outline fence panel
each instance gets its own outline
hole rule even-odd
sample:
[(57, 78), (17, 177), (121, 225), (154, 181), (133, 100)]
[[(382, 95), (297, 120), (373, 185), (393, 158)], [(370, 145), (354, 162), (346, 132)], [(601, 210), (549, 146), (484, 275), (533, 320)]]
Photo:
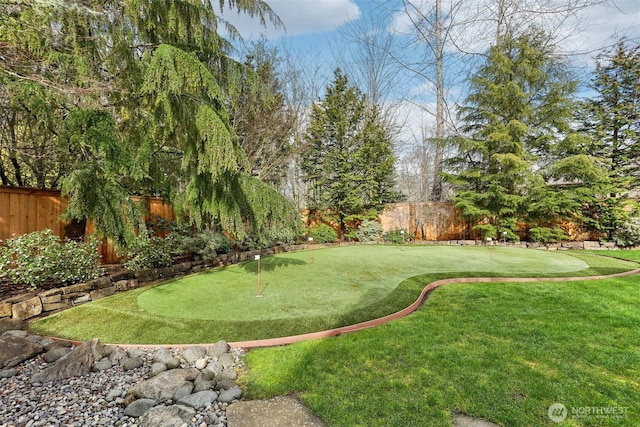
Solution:
[(389, 205), (379, 217), (384, 231), (400, 229), (406, 230), (420, 240), (435, 241), (465, 239), (469, 238), (469, 228), (464, 220), (455, 209), (451, 203), (445, 202), (433, 202), (411, 203), (407, 202)]
[(0, 241), (16, 236), (46, 229), (51, 229), (54, 233), (63, 239), (65, 222), (61, 220), (60, 216), (65, 209), (67, 204), (66, 199), (62, 198), (59, 191), (37, 189), (19, 188), (0, 186)]
[[(61, 219), (61, 215), (67, 207), (67, 199), (61, 196), (61, 192), (56, 190), (36, 189), (0, 186), (0, 241), (25, 234), (50, 228), (54, 234), (64, 240), (66, 222)], [(148, 198), (147, 212), (152, 213), (165, 218), (175, 220), (175, 215), (172, 206), (161, 199), (155, 198)], [(105, 238), (99, 250), (104, 264), (118, 263), (120, 260), (111, 241)], [(85, 230), (85, 235), (95, 234), (95, 225), (88, 221)]]

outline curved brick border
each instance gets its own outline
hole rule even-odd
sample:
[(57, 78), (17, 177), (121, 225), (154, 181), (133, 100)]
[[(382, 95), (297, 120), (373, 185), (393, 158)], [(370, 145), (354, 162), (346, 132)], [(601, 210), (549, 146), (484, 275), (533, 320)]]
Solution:
[[(634, 275), (640, 273), (640, 268), (634, 270), (608, 275), (569, 277), (510, 278), (494, 277), (466, 278), (455, 278), (443, 279), (432, 282), (424, 288), (414, 303), (399, 311), (383, 317), (343, 327), (322, 331), (292, 336), (267, 339), (235, 342), (230, 342), (229, 346), (246, 349), (286, 345), (303, 341), (337, 336), (370, 328), (404, 317), (412, 313), (420, 307), (430, 292), (441, 286), (458, 283), (469, 283), (538, 282), (558, 282), (592, 280), (596, 280)], [(147, 345), (115, 344), (124, 348), (132, 347), (141, 348), (158, 348), (162, 347), (173, 348), (182, 348), (192, 346), (187, 344)], [(71, 342), (79, 345), (81, 342), (50, 337), (58, 340)], [(197, 344), (204, 346), (213, 344)]]

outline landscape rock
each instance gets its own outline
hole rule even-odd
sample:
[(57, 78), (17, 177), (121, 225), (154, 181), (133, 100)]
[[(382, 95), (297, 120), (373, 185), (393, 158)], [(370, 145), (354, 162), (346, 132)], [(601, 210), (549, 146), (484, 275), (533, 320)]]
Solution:
[(230, 367), (225, 369), (218, 375), (214, 378), (218, 381), (227, 380), (235, 380), (237, 377), (237, 371), (232, 367)]
[(165, 363), (157, 362), (156, 362), (151, 365), (149, 375), (152, 377), (156, 376), (162, 372), (167, 371), (167, 366)]
[(186, 396), (178, 400), (178, 403), (184, 405), (191, 407), (195, 409), (200, 409), (204, 408), (214, 402), (218, 396), (216, 392), (212, 390), (207, 390), (203, 391), (200, 391)]
[(162, 363), (166, 364), (167, 362), (168, 361), (174, 357), (170, 350), (167, 348), (158, 348), (154, 353), (152, 358), (153, 362)]
[(219, 375), (222, 373), (223, 369), (222, 365), (218, 362), (217, 361), (213, 361), (208, 364), (205, 370), (211, 372), (212, 372), (214, 377)]
[(197, 360), (196, 360), (194, 365), (195, 365), (196, 368), (201, 370), (206, 368), (206, 367), (208, 363), (206, 359), (202, 358)]
[(40, 344), (34, 343), (22, 337), (16, 336), (6, 332), (0, 338), (0, 369), (7, 367), (13, 367), (25, 360), (29, 359), (43, 351), (43, 348)]
[(176, 402), (192, 393), (194, 388), (193, 384), (191, 382), (187, 382), (182, 386), (175, 391), (172, 398), (173, 401)]
[(90, 372), (96, 360), (102, 359), (101, 344), (95, 338), (77, 347), (67, 354), (59, 359), (52, 365), (34, 374), (31, 378), (30, 383), (44, 383), (67, 378), (82, 376)]
[(224, 369), (226, 369), (233, 366), (235, 362), (235, 361), (232, 355), (228, 353), (224, 353), (226, 354), (223, 354), (218, 357), (218, 361), (223, 368)]
[(44, 338), (39, 344), (43, 345), (46, 351), (50, 351), (59, 348), (64, 348), (71, 349), (72, 345), (72, 344), (66, 341), (62, 341), (52, 340), (49, 338)]
[(195, 410), (189, 407), (182, 405), (173, 405), (169, 406), (157, 406), (147, 411), (143, 416), (139, 418), (137, 423), (139, 427), (156, 427), (160, 426), (165, 427), (181, 427), (190, 422), (195, 413)]
[(176, 390), (195, 379), (199, 373), (196, 369), (191, 368), (189, 369), (175, 369), (162, 372), (155, 376), (147, 380), (137, 384), (129, 392), (137, 398), (147, 398), (154, 399), (158, 401), (165, 401), (172, 398)]
[[(15, 337), (24, 338), (26, 339), (28, 335), (27, 331), (21, 330), (10, 330), (3, 333), (2, 336), (6, 336), (10, 335)], [(32, 342), (34, 341), (32, 340), (28, 340)]]
[(188, 363), (193, 363), (200, 359), (204, 358), (206, 354), (206, 349), (201, 346), (193, 346), (185, 348), (183, 352), (183, 356)]
[(216, 384), (215, 381), (200, 381), (196, 383), (195, 382), (195, 386), (193, 390), (194, 392), (198, 392), (208, 390), (213, 390)]
[(144, 362), (142, 358), (138, 357), (128, 357), (121, 360), (120, 361), (121, 366), (122, 366), (124, 371), (128, 371), (134, 369), (135, 369), (143, 365)]
[(7, 331), (12, 330), (22, 330), (24, 324), (23, 320), (19, 319), (9, 318), (8, 317), (0, 319), (0, 335)]
[(48, 363), (52, 363), (56, 361), (67, 354), (71, 352), (73, 350), (69, 347), (58, 347), (52, 349), (48, 351), (43, 355), (43, 359)]
[(93, 371), (96, 372), (104, 371), (112, 367), (112, 361), (108, 358), (106, 357), (101, 359), (95, 363), (94, 364), (92, 368)]
[(217, 357), (221, 356), (223, 354), (227, 353), (229, 350), (229, 346), (227, 342), (223, 340), (220, 340), (213, 345), (208, 347), (207, 350), (207, 354), (208, 356)]
[(217, 381), (216, 380), (214, 390), (218, 391), (227, 390), (232, 388), (236, 386), (236, 384), (235, 380), (227, 379), (223, 380)]
[(139, 349), (135, 348), (132, 348), (127, 350), (127, 353), (130, 358), (143, 358), (146, 354), (145, 352)]
[(201, 381), (209, 381), (214, 379), (215, 373), (207, 369), (205, 369), (201, 371), (200, 375), (196, 378), (195, 383), (196, 384), (197, 384)]
[(110, 390), (106, 398), (107, 401), (111, 401), (115, 399), (123, 396), (125, 392), (122, 389), (118, 388), (117, 388)]
[(136, 400), (128, 405), (124, 410), (124, 414), (131, 417), (140, 417), (152, 408), (159, 404), (154, 400), (144, 398)]
[(235, 400), (240, 399), (243, 393), (241, 388), (236, 386), (229, 389), (221, 391), (217, 399), (219, 402), (226, 403), (230, 403)]
[(180, 362), (178, 358), (173, 357), (166, 362), (167, 369), (175, 369), (179, 367), (180, 367)]
[(0, 370), (0, 378), (9, 378), (14, 376), (18, 374), (18, 370), (14, 368), (12, 368), (8, 369)]
[(25, 301), (17, 303), (12, 305), (12, 317), (19, 319), (28, 319), (36, 316), (42, 313), (43, 307), (40, 298), (36, 296)]
[[(41, 342), (43, 338), (41, 336), (37, 335), (27, 335), (25, 338), (30, 341), (36, 343), (40, 343), (38, 344), (42, 345)], [(25, 330), (24, 332), (26, 332)]]

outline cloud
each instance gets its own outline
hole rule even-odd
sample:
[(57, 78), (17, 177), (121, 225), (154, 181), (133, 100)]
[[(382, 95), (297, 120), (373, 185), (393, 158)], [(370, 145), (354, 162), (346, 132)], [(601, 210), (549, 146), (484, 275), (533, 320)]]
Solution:
[(249, 39), (264, 35), (272, 40), (287, 35), (292, 36), (309, 34), (330, 32), (351, 21), (359, 19), (362, 13), (355, 0), (268, 0), (267, 2), (272, 9), (280, 18), (286, 29), (277, 29), (270, 25), (265, 28), (261, 28), (257, 20), (232, 12), (227, 11), (221, 16), (236, 27), (244, 38)]

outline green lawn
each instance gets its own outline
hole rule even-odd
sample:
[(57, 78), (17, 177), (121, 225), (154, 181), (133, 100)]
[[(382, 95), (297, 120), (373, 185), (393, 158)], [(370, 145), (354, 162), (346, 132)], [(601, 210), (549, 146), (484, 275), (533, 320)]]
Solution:
[[(421, 309), (406, 318), (355, 334), (267, 349), (253, 350), (247, 354), (248, 375), (244, 378), (248, 399), (295, 393), (330, 426), (451, 426), (453, 415), (460, 413), (492, 421), (502, 426), (640, 426), (640, 287), (637, 276), (596, 281), (532, 283), (470, 284), (447, 285), (434, 291)], [(562, 424), (555, 424), (548, 416), (548, 407), (557, 401), (568, 408), (569, 416)], [(601, 414), (612, 409), (618, 411), (618, 418)], [(584, 415), (595, 408), (601, 415)]]
[(471, 276), (543, 276), (604, 274), (633, 269), (637, 264), (585, 253), (553, 252), (512, 248), (407, 245), (397, 246), (357, 245), (314, 250), (312, 264), (310, 251), (281, 254), (261, 259), (261, 298), (257, 298), (257, 262), (253, 261), (168, 282), (158, 286), (139, 289), (86, 304), (37, 321), (29, 327), (34, 333), (84, 340), (96, 337), (104, 342), (142, 344), (169, 344), (214, 342), (220, 339), (239, 341), (299, 334), (349, 325), (393, 313), (411, 304), (429, 281), (454, 275)]

